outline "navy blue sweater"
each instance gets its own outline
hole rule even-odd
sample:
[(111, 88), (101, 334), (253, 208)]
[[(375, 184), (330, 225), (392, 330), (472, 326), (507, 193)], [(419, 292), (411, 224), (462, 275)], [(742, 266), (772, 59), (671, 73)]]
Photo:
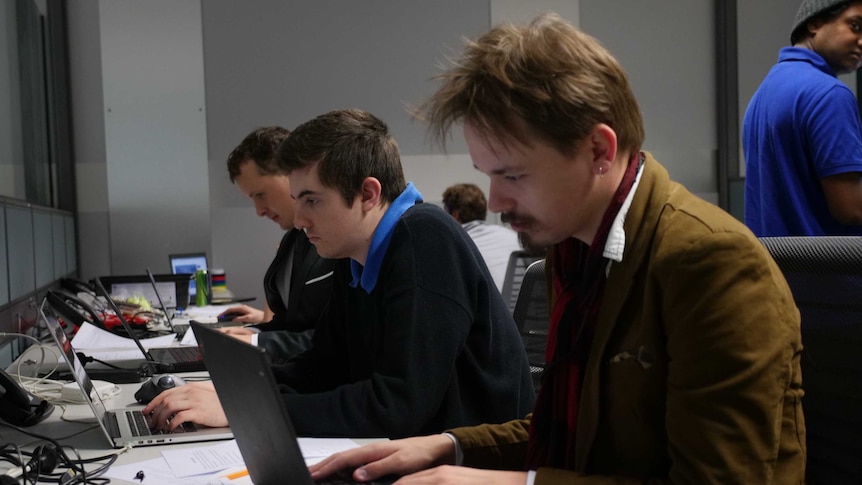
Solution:
[(314, 335), (312, 348), (274, 370), (298, 434), (320, 436), (385, 437), (394, 438), (440, 432), (448, 428), (485, 423), (497, 423), (525, 416), (533, 407), (534, 395), (526, 355), (517, 328), (476, 247), (460, 225), (436, 206), (420, 203), (405, 212), (396, 225), (374, 290), (369, 294), (361, 288), (350, 288), (351, 274), (348, 260), (339, 261), (335, 269), (332, 296)]

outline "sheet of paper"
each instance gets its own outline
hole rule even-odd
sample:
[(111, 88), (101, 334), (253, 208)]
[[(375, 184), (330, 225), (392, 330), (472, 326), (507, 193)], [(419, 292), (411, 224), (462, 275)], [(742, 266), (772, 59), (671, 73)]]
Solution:
[[(162, 457), (130, 464), (112, 466), (104, 476), (136, 482), (134, 478), (138, 471), (143, 471), (145, 478), (141, 483), (153, 485), (168, 484), (191, 485), (244, 485), (252, 483), (250, 478), (246, 476), (232, 480), (226, 479), (229, 474), (246, 469), (235, 440), (231, 440), (212, 445), (206, 445), (195, 448), (162, 450)], [(299, 444), (307, 465), (313, 464), (334, 453), (360, 446), (350, 439), (336, 438), (298, 438)]]
[[(72, 340), (72, 345), (76, 350), (93, 349), (138, 349), (135, 343), (132, 339), (120, 336), (99, 328), (93, 325), (88, 322), (84, 322), (78, 330)], [(141, 344), (147, 349), (154, 347), (162, 347), (169, 346), (176, 338), (175, 333), (163, 336), (141, 339)]]
[(221, 314), (230, 307), (235, 305), (210, 305), (202, 307), (189, 307), (183, 314), (183, 318), (187, 318), (192, 320), (196, 320), (207, 317), (216, 317)]
[(299, 437), (298, 442), (303, 456), (307, 461), (311, 458), (323, 458), (333, 454), (339, 452), (358, 447), (359, 445), (351, 439), (343, 438), (313, 438)]
[(184, 345), (197, 346), (198, 344), (195, 337), (194, 333), (191, 329), (185, 333), (179, 345)]
[[(147, 485), (249, 485), (253, 482), (248, 475), (230, 481), (227, 476), (232, 473), (244, 470), (244, 466), (229, 468), (217, 473), (182, 478), (175, 476), (163, 457), (124, 465), (115, 465), (109, 468), (104, 476), (109, 478)], [(134, 478), (140, 470), (144, 475), (143, 481)]]
[(213, 445), (194, 448), (175, 449), (162, 451), (163, 456), (176, 477), (184, 477), (219, 472), (231, 467), (243, 466), (244, 462), (235, 440), (230, 440)]

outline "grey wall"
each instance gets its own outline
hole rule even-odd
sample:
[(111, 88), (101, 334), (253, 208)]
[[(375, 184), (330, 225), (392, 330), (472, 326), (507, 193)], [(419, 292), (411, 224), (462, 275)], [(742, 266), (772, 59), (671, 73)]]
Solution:
[[(428, 200), (440, 200), (444, 183), (461, 181), (463, 171), (475, 176), (470, 164), (460, 159), (443, 170), (432, 161), (445, 158), (426, 144), (423, 124), (412, 121), (405, 108), (409, 103), (418, 103), (434, 89), (430, 79), (447, 53), (461, 48), (461, 36), (476, 36), (489, 28), (488, 1), (448, 0), (425, 2), (331, 0), (327, 2), (285, 2), (281, 0), (257, 0), (251, 9), (248, 3), (229, 0), (208, 0), (202, 3), (212, 228), (212, 261), (226, 270), (228, 287), (236, 293), (262, 295), (261, 280), (283, 232), (271, 222), (256, 217), (252, 206), (227, 179), (226, 158), (232, 148), (251, 130), (261, 125), (278, 124), (289, 128), (331, 109), (357, 107), (371, 111), (388, 123), (403, 153), (408, 178), (415, 182)], [(456, 152), (466, 152), (459, 140), (450, 148)], [(425, 165), (436, 178), (425, 177)], [(425, 183), (443, 177), (443, 183)]]
[(114, 274), (141, 274), (147, 266), (166, 269), (168, 253), (187, 252), (208, 248), (210, 240), (209, 187), (207, 173), (206, 131), (200, 1), (194, 0), (150, 0), (146, 2), (131, 0), (100, 1), (102, 70), (108, 191), (111, 240), (111, 269)]
[(16, 3), (12, 1), (0, 2), (0, 195), (16, 198), (25, 198), (25, 184), (24, 180), (22, 134), (21, 130), (20, 83), (18, 75), (18, 52), (16, 14)]
[(104, 110), (99, 5), (98, 0), (82, 0), (67, 4), (69, 36), (69, 49), (73, 136), (79, 233), (81, 277), (87, 279), (97, 276), (111, 274), (111, 251)]
[(717, 201), (716, 81), (713, 1), (706, 0), (655, 0), (648, 2), (634, 2), (626, 0), (581, 0), (581, 28), (601, 41), (621, 63), (626, 70), (643, 114), (646, 131), (645, 149), (651, 152), (669, 170), (671, 177), (687, 186), (689, 190), (713, 202)]
[[(290, 127), (327, 110), (354, 106), (370, 110), (388, 122), (400, 144), (406, 173), (430, 202), (439, 202), (443, 189), (452, 183), (470, 181), (487, 190), (488, 180), (473, 169), (457, 129), (445, 154), (426, 143), (424, 125), (411, 120), (404, 108), (421, 101), (436, 85), (430, 80), (448, 54), (460, 52), (463, 37), (475, 37), (502, 20), (524, 21), (540, 11), (555, 10), (601, 40), (626, 68), (644, 113), (647, 135), (645, 148), (653, 152), (676, 179), (709, 200), (717, 201), (716, 168), (715, 20), (713, 0), (655, 0), (647, 3), (618, 0), (544, 0), (538, 3), (515, 0), (446, 0), (426, 2), (330, 0), (326, 2), (266, 0), (197, 0), (136, 2), (129, 0), (81, 0), (69, 3), (70, 37), (82, 276), (141, 271), (144, 266), (166, 272), (168, 252), (209, 251), (211, 265), (226, 269), (228, 286), (237, 294), (262, 296), (260, 281), (282, 233), (276, 226), (255, 216), (252, 206), (227, 179), (225, 157), (246, 133), (259, 126), (276, 123)], [(740, 112), (784, 41), (799, 0), (766, 0), (762, 2), (739, 2)], [(204, 76), (198, 77), (201, 59)]]

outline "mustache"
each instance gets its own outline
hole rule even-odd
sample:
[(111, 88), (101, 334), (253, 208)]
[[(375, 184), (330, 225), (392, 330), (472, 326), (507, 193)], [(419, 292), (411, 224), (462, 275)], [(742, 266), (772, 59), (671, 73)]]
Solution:
[(521, 225), (529, 223), (533, 220), (531, 217), (519, 215), (515, 213), (511, 212), (505, 212), (501, 214), (501, 221), (508, 224), (521, 224)]

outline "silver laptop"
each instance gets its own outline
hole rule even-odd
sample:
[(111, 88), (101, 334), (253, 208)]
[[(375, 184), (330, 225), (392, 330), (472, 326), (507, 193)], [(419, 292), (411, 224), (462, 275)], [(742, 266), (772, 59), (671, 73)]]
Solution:
[(229, 428), (213, 428), (187, 423), (172, 432), (162, 433), (150, 430), (145, 417), (141, 412), (141, 407), (116, 409), (108, 411), (98, 393), (92, 393), (93, 385), (75, 351), (47, 301), (43, 300), (40, 310), (40, 317), (66, 360), (71, 372), (82, 391), (84, 397), (90, 406), (104, 434), (114, 447), (120, 448), (128, 444), (137, 446), (228, 439), (234, 437)]

